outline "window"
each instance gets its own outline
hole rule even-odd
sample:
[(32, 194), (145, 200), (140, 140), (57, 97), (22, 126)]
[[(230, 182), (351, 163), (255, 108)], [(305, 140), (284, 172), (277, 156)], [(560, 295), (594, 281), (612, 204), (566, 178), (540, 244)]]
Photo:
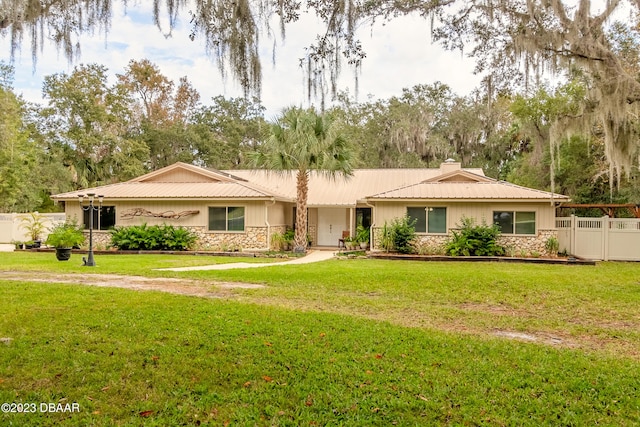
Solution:
[(372, 212), (371, 208), (356, 208), (356, 226), (361, 226), (367, 229), (371, 227), (372, 217)]
[(116, 220), (115, 206), (102, 206), (100, 210), (85, 210), (83, 213), (83, 223), (85, 229), (89, 229), (90, 221), (90, 212), (94, 213), (93, 214), (93, 230), (109, 230), (115, 226)]
[(415, 220), (415, 230), (419, 233), (447, 233), (446, 222), (446, 207), (407, 207), (407, 214), (411, 221)]
[(244, 231), (244, 207), (209, 207), (209, 225), (208, 229), (211, 231)]
[(535, 212), (494, 211), (493, 216), (494, 220), (493, 221), (500, 229), (503, 234), (535, 234)]

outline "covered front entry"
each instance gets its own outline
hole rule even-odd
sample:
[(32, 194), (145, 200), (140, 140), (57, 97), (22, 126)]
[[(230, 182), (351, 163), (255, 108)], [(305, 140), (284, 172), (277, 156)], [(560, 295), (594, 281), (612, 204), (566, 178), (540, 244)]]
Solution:
[(342, 237), (342, 233), (349, 230), (348, 223), (349, 212), (348, 209), (340, 208), (318, 208), (318, 231), (317, 229), (318, 240), (317, 244), (320, 246), (337, 246), (339, 241)]

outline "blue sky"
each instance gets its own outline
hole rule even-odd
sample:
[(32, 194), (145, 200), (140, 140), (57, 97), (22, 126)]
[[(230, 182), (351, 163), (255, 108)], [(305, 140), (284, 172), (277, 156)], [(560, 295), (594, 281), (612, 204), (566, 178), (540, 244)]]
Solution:
[[(81, 38), (81, 58), (70, 65), (66, 58), (51, 45), (46, 46), (39, 55), (35, 70), (31, 59), (30, 40), (25, 38), (22, 51), (17, 54), (14, 65), (16, 70), (14, 87), (26, 100), (42, 103), (41, 93), (43, 77), (55, 73), (70, 73), (75, 65), (82, 63), (98, 63), (106, 66), (114, 81), (116, 73), (122, 73), (130, 60), (147, 58), (160, 67), (162, 73), (177, 82), (180, 77), (186, 76), (201, 95), (201, 102), (206, 105), (214, 96), (237, 97), (242, 95), (241, 89), (235, 82), (221, 79), (217, 64), (206, 56), (204, 42), (200, 40), (190, 41), (186, 13), (171, 37), (167, 38), (156, 28), (152, 20), (150, 5), (129, 4), (127, 12), (118, 2), (114, 2), (111, 30), (107, 36), (98, 33)], [(375, 99), (400, 95), (403, 88), (440, 81), (450, 86), (458, 95), (465, 95), (478, 85), (479, 78), (472, 74), (474, 64), (459, 52), (446, 52), (429, 42), (429, 22), (418, 17), (399, 18), (384, 26), (362, 28), (361, 39), (367, 55), (359, 79), (359, 100), (366, 100), (369, 95)], [(297, 61), (304, 55), (304, 47), (314, 40), (319, 27), (314, 17), (304, 17), (303, 21), (287, 27), (286, 41), (277, 40), (275, 67), (271, 62), (273, 40), (265, 40), (264, 46), (262, 103), (267, 109), (266, 118), (274, 117), (284, 108), (291, 105), (308, 106), (304, 90), (304, 78)], [(340, 83), (340, 89), (355, 93), (353, 72), (345, 67)], [(1, 39), (0, 44), (0, 60), (9, 61), (9, 40)]]

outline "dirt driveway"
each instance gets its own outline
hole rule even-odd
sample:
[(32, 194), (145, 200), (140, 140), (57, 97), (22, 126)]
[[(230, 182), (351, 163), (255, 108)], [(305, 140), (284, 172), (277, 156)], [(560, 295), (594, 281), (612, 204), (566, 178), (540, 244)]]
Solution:
[(263, 285), (255, 284), (231, 282), (202, 281), (172, 278), (153, 278), (138, 276), (130, 276), (107, 274), (56, 274), (36, 272), (28, 272), (9, 271), (0, 273), (0, 280), (40, 282), (49, 283), (62, 283), (79, 284), (102, 287), (115, 287), (133, 290), (152, 291), (160, 291), (175, 294), (211, 298), (228, 298), (233, 297), (233, 289), (250, 289), (263, 288)]

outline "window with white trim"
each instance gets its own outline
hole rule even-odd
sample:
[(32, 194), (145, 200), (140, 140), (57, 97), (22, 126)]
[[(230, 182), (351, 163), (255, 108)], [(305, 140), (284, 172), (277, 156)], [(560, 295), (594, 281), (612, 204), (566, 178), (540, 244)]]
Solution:
[(245, 228), (245, 207), (209, 207), (209, 212), (208, 231), (231, 231), (242, 232)]

